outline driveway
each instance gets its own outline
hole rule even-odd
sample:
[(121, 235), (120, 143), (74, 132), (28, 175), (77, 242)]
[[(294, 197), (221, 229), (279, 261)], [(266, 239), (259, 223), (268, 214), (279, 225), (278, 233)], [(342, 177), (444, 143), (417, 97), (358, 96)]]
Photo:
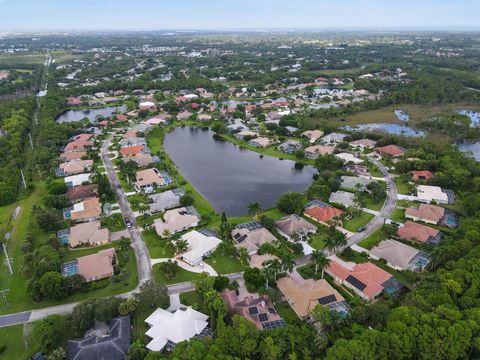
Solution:
[(139, 228), (129, 203), (116, 175), (115, 169), (109, 156), (109, 151), (108, 149), (113, 139), (113, 135), (110, 135), (101, 147), (101, 157), (109, 180), (115, 192), (119, 207), (124, 219), (129, 219), (132, 225), (131, 229), (128, 229), (137, 261), (137, 265), (139, 276), (139, 285), (151, 279), (152, 279), (152, 272), (148, 250), (144, 242)]

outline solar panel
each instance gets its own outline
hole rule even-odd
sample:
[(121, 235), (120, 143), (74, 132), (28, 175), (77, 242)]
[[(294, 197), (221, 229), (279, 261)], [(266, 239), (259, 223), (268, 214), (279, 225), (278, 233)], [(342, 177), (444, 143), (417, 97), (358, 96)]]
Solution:
[(258, 309), (255, 305), (254, 307), (251, 307), (247, 310), (249, 310), (249, 314), (251, 315), (258, 314)]
[(237, 225), (236, 229), (246, 229), (250, 231), (258, 230), (259, 229), (263, 228), (263, 226), (259, 223), (256, 221), (251, 221), (249, 222)]
[(272, 314), (276, 314), (277, 313), (275, 308), (271, 307), (268, 307), (268, 311)]
[(241, 236), (237, 241), (238, 243), (242, 243), (247, 237), (247, 235), (245, 234)]
[(322, 297), (318, 299), (319, 304), (324, 305), (326, 305), (336, 301), (337, 300), (335, 294), (330, 294), (332, 295), (329, 295)]
[(346, 280), (348, 282), (361, 291), (362, 291), (366, 288), (366, 284), (365, 284), (353, 276), (351, 275), (349, 275)]
[(234, 239), (236, 240), (241, 237), (241, 234), (239, 233), (235, 233), (233, 236)]
[(265, 329), (269, 330), (278, 328), (286, 326), (286, 324), (284, 320), (282, 319), (280, 320), (278, 320), (267, 322), (262, 323), (262, 328)]
[(260, 322), (264, 322), (268, 321), (268, 317), (266, 313), (262, 313), (258, 315)]

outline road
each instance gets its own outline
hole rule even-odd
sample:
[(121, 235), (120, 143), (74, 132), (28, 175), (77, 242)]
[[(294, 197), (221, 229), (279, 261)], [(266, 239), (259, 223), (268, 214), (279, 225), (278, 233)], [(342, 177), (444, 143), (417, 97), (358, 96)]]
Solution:
[(132, 241), (132, 245), (136, 256), (139, 279), (139, 285), (140, 285), (147, 281), (152, 279), (152, 271), (148, 249), (144, 242), (139, 228), (132, 210), (125, 194), (120, 184), (111, 160), (109, 156), (109, 151), (108, 149), (113, 139), (113, 135), (110, 135), (103, 144), (101, 148), (101, 157), (105, 167), (109, 181), (115, 191), (118, 204), (124, 219), (129, 219), (132, 225), (129, 229), (129, 233)]

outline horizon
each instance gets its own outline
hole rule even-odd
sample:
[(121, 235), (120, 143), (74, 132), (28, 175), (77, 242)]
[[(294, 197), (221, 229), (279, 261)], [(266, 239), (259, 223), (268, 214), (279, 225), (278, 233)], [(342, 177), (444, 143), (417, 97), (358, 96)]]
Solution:
[(0, 32), (45, 32), (68, 31), (84, 32), (97, 31), (219, 31), (328, 31), (336, 30), (347, 31), (363, 30), (370, 31), (480, 31), (477, 16), (480, 5), (480, 0), (424, 0), (418, 1), (406, 0), (399, 4), (386, 4), (379, 0), (347, 0), (340, 4), (322, 0), (298, 0), (294, 3), (284, 0), (243, 0), (239, 1), (219, 0), (208, 0), (201, 2), (193, 0), (185, 0), (180, 4), (165, 3), (151, 0), (139, 0), (133, 3), (126, 0), (104, 1), (85, 0), (80, 3), (67, 0), (0, 0), (0, 10), (3, 16)]

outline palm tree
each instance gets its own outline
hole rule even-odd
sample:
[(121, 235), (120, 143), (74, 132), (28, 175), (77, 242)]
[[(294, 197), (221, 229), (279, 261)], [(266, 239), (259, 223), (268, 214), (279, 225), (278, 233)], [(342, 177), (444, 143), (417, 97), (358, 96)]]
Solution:
[(323, 280), (324, 276), (324, 272), (325, 268), (329, 265), (330, 261), (325, 255), (324, 253), (318, 250), (315, 250), (311, 255), (310, 259), (314, 262), (315, 266), (315, 273), (316, 275), (319, 267), (322, 271), (322, 275), (321, 277)]
[(295, 265), (295, 261), (292, 254), (290, 252), (286, 252), (282, 254), (281, 259), (282, 269), (290, 273), (293, 271)]
[(187, 250), (188, 248), (188, 242), (185, 240), (180, 238), (175, 241), (175, 246), (177, 253), (181, 253)]
[(275, 282), (277, 279), (277, 274), (282, 270), (282, 266), (281, 262), (277, 259), (272, 259), (274, 260), (268, 260), (264, 262), (264, 267), (267, 268), (271, 269), (273, 271)]
[(248, 213), (255, 216), (253, 217), (256, 218), (258, 213), (261, 209), (261, 205), (259, 202), (255, 202), (248, 205)]
[(262, 271), (265, 278), (266, 284), (266, 288), (270, 287), (269, 286), (269, 280), (272, 276), (274, 273), (273, 269), (269, 267), (264, 267), (264, 269)]

